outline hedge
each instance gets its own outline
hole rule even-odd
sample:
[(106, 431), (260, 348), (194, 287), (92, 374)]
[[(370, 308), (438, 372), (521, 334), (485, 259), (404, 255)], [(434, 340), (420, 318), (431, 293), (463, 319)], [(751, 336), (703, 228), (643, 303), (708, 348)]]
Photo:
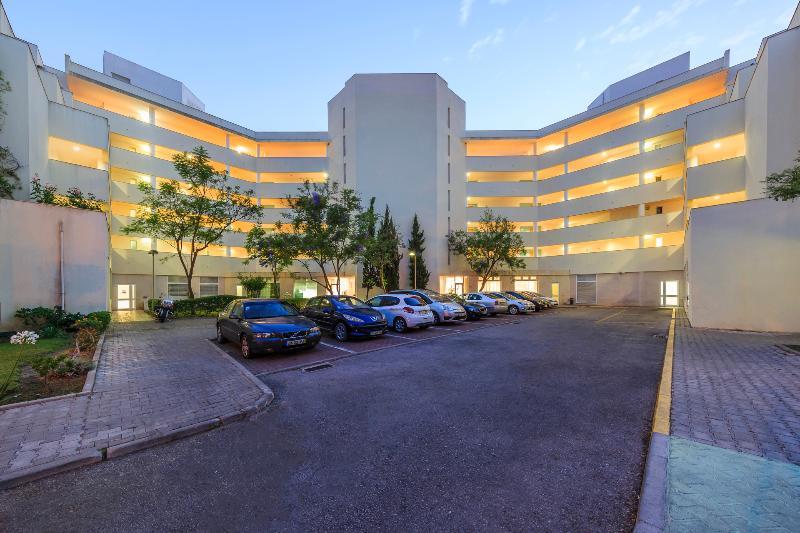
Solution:
[[(213, 316), (220, 312), (232, 301), (238, 299), (243, 299), (243, 297), (231, 295), (218, 295), (214, 296), (199, 297), (192, 299), (186, 299), (174, 300), (174, 312), (176, 316)], [(308, 301), (306, 298), (281, 299), (292, 304), (299, 309), (303, 309)], [(152, 313), (160, 302), (160, 299), (148, 299), (148, 308)]]

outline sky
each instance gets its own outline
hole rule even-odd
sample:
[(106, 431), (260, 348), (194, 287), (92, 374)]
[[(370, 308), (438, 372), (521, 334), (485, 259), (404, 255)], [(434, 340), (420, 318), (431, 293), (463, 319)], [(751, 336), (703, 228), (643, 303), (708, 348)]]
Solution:
[(689, 50), (693, 67), (720, 57), (730, 48), (732, 65), (753, 58), (763, 37), (786, 28), (798, 0), (566, 0), (550, 2), (539, 0), (429, 0), (385, 1), (325, 0), (321, 1), (233, 0), (223, 2), (172, 0), (126, 2), (82, 0), (3, 0), (16, 36), (37, 44), (46, 64), (63, 70), (65, 53), (80, 64), (101, 71), (104, 49), (184, 82), (205, 103), (207, 112), (257, 131), (327, 131), (327, 103), (353, 74), (383, 72), (437, 72), (467, 104), (467, 129), (537, 129), (582, 111), (609, 84)]

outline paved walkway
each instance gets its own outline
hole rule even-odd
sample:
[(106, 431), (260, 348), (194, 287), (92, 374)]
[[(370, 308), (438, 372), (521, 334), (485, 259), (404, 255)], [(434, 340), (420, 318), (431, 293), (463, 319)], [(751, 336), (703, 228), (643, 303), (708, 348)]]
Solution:
[(786, 344), (800, 344), (800, 335), (784, 335), (717, 331), (691, 328), (681, 310), (676, 321), (671, 420), (667, 469), (667, 509), (666, 530), (674, 531), (800, 531), (800, 381), (800, 355), (779, 346)]
[(242, 415), (266, 403), (269, 392), (244, 369), (204, 339), (213, 334), (213, 324), (209, 320), (173, 321), (166, 324), (143, 323), (115, 324), (106, 336), (92, 393), (0, 410), (0, 485), (21, 476), (37, 477), (36, 473), (53, 465), (78, 462), (83, 457), (88, 462), (134, 449), (160, 438), (166, 440), (177, 431), (188, 431), (193, 427)]

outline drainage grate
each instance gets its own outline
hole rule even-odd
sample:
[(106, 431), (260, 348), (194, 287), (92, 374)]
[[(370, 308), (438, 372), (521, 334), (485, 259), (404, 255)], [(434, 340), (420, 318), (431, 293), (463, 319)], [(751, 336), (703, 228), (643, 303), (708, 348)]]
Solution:
[(782, 345), (776, 345), (776, 347), (782, 350), (788, 355), (800, 355), (800, 345), (794, 344), (786, 344)]
[(303, 373), (304, 372), (313, 372), (322, 370), (333, 367), (334, 366), (330, 363), (325, 362), (327, 363), (321, 363), (302, 368)]

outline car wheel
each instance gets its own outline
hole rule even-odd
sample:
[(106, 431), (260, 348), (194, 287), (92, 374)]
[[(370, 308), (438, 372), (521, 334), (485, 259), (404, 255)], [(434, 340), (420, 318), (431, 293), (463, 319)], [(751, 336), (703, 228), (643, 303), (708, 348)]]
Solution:
[(509, 314), (512, 315), (517, 315), (519, 312), (519, 308), (515, 305), (511, 305), (513, 306), (509, 306), (508, 311)]
[(216, 339), (219, 344), (223, 344), (227, 342), (227, 340), (223, 335), (221, 326), (218, 323), (216, 330)]
[(242, 335), (241, 340), (241, 344), (240, 344), (242, 355), (245, 359), (249, 359), (251, 356), (251, 351), (248, 340), (246, 335)]
[(346, 324), (342, 322), (338, 322), (334, 329), (334, 333), (335, 337), (338, 341), (343, 342), (348, 339), (348, 333)]
[(433, 310), (434, 325), (438, 325), (441, 323), (441, 319), (438, 313), (434, 311)]
[(406, 321), (401, 317), (396, 317), (393, 323), (393, 327), (396, 332), (401, 333), (407, 330), (408, 327)]

